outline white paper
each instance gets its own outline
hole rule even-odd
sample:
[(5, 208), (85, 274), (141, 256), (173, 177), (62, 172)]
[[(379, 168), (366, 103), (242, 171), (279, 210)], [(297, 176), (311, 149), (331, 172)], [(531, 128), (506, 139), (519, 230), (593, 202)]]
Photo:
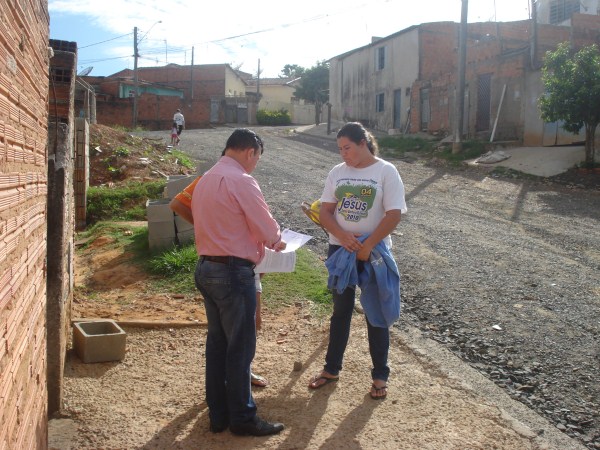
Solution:
[(255, 267), (255, 273), (285, 272), (293, 272), (295, 269), (296, 259), (296, 255), (295, 251), (302, 246), (313, 237), (311, 236), (295, 232), (285, 228), (282, 233), (282, 241), (286, 242), (286, 250), (279, 252), (269, 249), (265, 249), (265, 255), (261, 262)]
[(281, 252), (276, 252), (270, 249), (265, 249), (265, 254), (263, 259), (254, 269), (255, 273), (287, 272), (292, 272), (295, 270), (296, 256), (296, 252), (289, 252), (285, 253)]
[(282, 239), (286, 244), (286, 249), (281, 252), (284, 253), (292, 252), (296, 250), (308, 242), (313, 237), (311, 236), (292, 231), (288, 229), (284, 229), (282, 233)]

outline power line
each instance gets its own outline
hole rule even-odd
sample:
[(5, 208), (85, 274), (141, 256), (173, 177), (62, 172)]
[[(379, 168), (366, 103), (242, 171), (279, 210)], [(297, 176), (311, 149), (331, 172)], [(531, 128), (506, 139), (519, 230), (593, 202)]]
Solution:
[(115, 37), (110, 39), (95, 43), (80, 47), (78, 47), (78, 49), (82, 49), (102, 44), (108, 42), (125, 37), (129, 36), (132, 34), (131, 32), (120, 36)]

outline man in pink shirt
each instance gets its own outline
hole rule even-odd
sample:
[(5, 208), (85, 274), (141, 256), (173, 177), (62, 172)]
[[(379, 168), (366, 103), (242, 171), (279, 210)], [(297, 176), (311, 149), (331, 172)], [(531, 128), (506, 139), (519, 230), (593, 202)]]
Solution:
[(220, 160), (204, 174), (194, 189), (191, 206), (194, 226), (196, 247), (199, 257), (195, 273), (195, 284), (203, 295), (208, 324), (206, 347), (206, 397), (209, 410), (210, 430), (215, 433), (223, 431), (228, 427), (233, 434), (262, 436), (279, 433), (284, 427), (282, 423), (267, 423), (256, 414), (257, 409), (251, 393), (250, 366), (256, 350), (256, 326), (255, 322), (256, 298), (253, 268), (263, 259), (265, 247), (278, 251), (285, 249), (286, 244), (281, 239), (280, 227), (271, 214), (256, 180), (250, 175), (256, 167), (263, 151), (263, 142), (253, 131), (241, 128), (235, 130), (229, 138)]

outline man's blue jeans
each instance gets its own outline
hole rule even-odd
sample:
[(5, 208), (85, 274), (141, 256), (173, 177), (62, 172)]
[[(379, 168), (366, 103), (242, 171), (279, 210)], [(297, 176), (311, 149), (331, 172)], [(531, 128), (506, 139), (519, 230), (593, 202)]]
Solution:
[[(351, 286), (345, 289), (343, 293), (339, 294), (334, 290), (333, 295), (333, 312), (330, 322), (329, 342), (326, 356), (324, 369), (327, 373), (337, 376), (342, 368), (343, 357), (349, 338), (351, 321), (355, 302), (355, 286)], [(371, 372), (372, 379), (388, 380), (390, 370), (387, 364), (390, 341), (389, 328), (373, 327), (365, 317), (367, 324), (368, 338), (370, 355), (373, 365)], [(328, 257), (341, 247), (334, 245), (329, 246)], [(359, 260), (358, 271), (362, 268)]]
[(256, 295), (253, 266), (234, 261), (227, 263), (210, 262), (200, 257), (195, 272), (195, 284), (203, 295), (208, 324), (206, 347), (206, 398), (209, 409), (209, 416), (212, 424), (220, 425), (245, 423), (256, 415), (256, 406), (251, 393), (250, 366), (255, 355), (256, 343), (256, 327), (255, 323)]

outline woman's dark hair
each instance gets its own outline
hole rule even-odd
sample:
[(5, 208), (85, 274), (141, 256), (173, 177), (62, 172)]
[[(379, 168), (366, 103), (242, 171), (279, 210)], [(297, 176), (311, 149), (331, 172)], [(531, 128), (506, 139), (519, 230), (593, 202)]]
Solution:
[(226, 143), (226, 146), (222, 154), (224, 154), (226, 149), (239, 150), (243, 150), (250, 147), (254, 148), (255, 152), (260, 149), (261, 155), (264, 151), (264, 147), (263, 142), (259, 136), (252, 130), (245, 128), (238, 128), (231, 134)]
[(364, 127), (361, 123), (357, 122), (348, 122), (340, 128), (337, 134), (336, 138), (345, 137), (351, 141), (358, 145), (364, 139), (370, 152), (374, 155), (378, 155), (378, 145), (375, 137), (368, 131)]

